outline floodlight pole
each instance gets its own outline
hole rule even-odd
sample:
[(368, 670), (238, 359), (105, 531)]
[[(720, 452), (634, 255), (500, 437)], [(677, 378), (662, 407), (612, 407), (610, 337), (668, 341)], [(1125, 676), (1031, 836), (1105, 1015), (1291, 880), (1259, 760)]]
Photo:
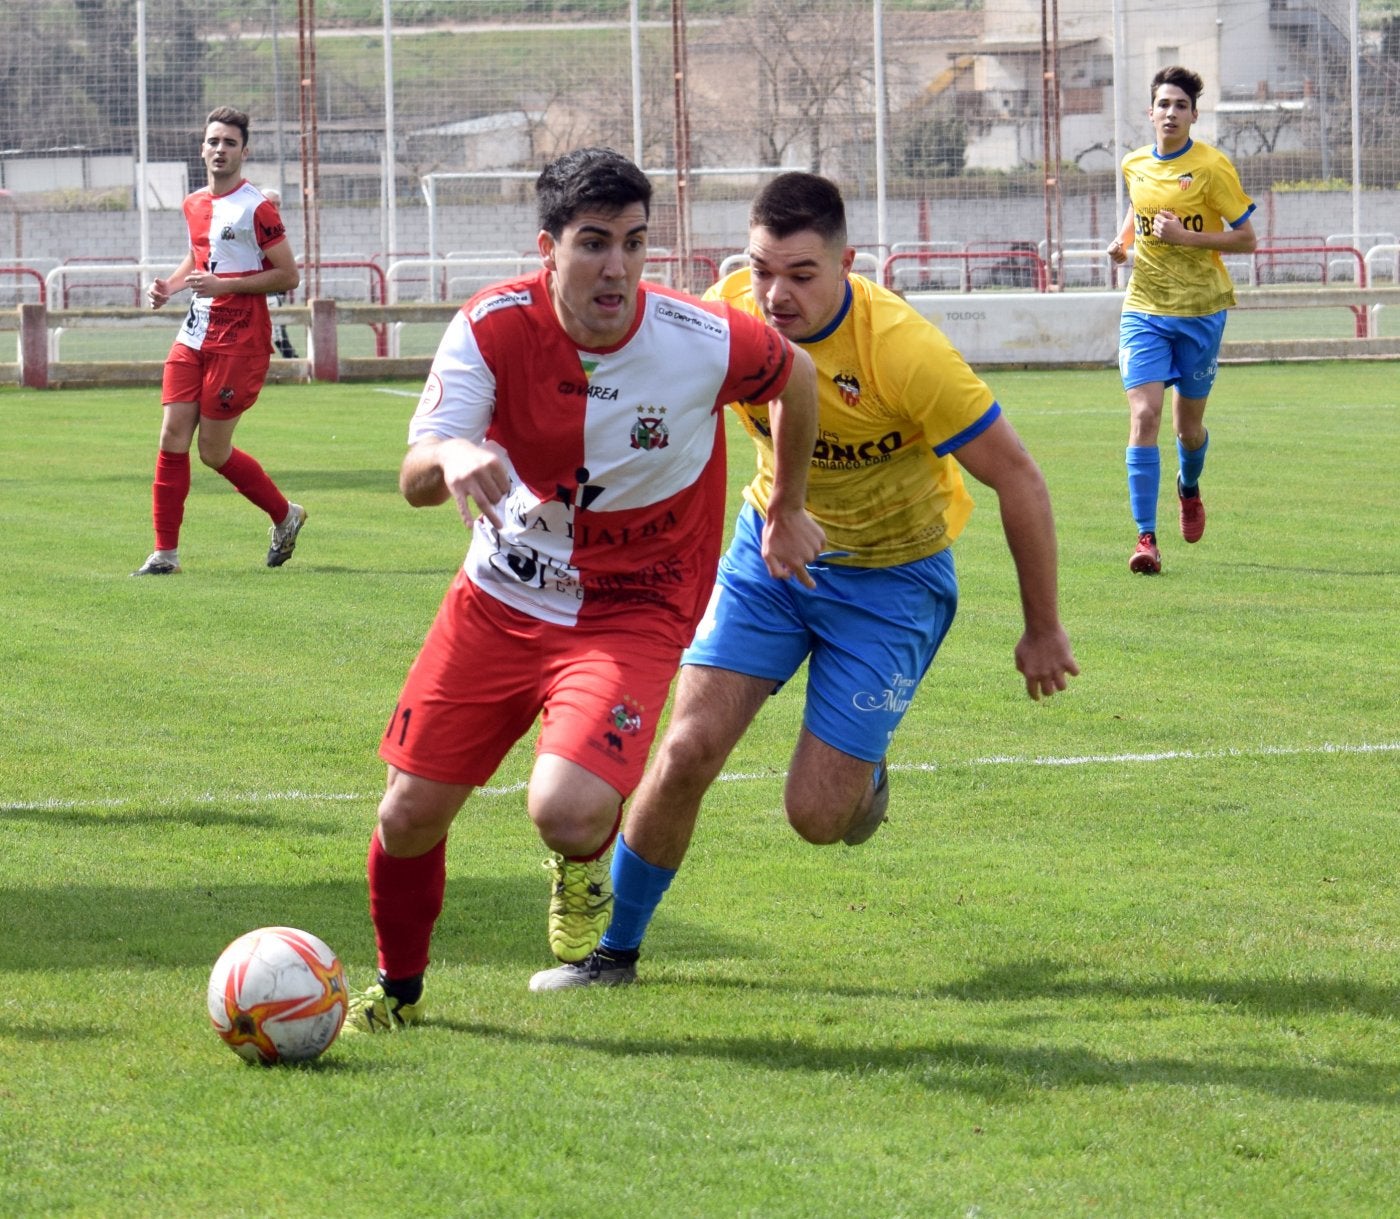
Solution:
[(639, 0), (629, 0), (629, 39), (631, 64), (633, 144), (633, 161), (640, 167), (643, 163), (644, 149), (642, 107), (642, 85)]
[(1349, 29), (1351, 48), (1350, 64), (1351, 82), (1351, 142), (1352, 164), (1352, 238), (1354, 248), (1360, 248), (1361, 225), (1360, 101), (1359, 79), (1360, 71), (1359, 0), (1351, 0)]
[(285, 139), (282, 97), (282, 78), (280, 68), (279, 38), (277, 0), (271, 0), (270, 9), (271, 37), (271, 54), (273, 78), (274, 121), (277, 133), (277, 188), (281, 197), (287, 200)]
[(890, 252), (887, 236), (888, 230), (886, 140), (886, 104), (883, 38), (883, 0), (874, 0), (873, 27), (874, 80), (875, 96), (875, 147), (877, 247), (882, 259)]
[(1123, 0), (1113, 0), (1113, 144), (1112, 155), (1115, 180), (1115, 207), (1113, 237), (1117, 235), (1117, 226), (1125, 212), (1125, 183), (1119, 165), (1126, 148), (1126, 135), (1124, 127), (1127, 113), (1124, 90), (1127, 84), (1127, 62), (1125, 17)]
[(309, 300), (319, 297), (321, 288), (320, 257), (319, 137), (316, 107), (315, 22), (315, 0), (298, 0), (298, 43), (300, 78), (300, 128), (301, 189), (305, 245), (304, 264), (309, 276), (304, 296)]
[(394, 90), (395, 78), (393, 60), (393, 37), (391, 13), (391, 0), (382, 0), (383, 34), (385, 133), (385, 204), (386, 232), (384, 237), (386, 257), (391, 259), (398, 248), (397, 237), (397, 176)]
[(687, 62), (684, 0), (671, 0), (672, 15), (675, 130), (678, 284), (682, 290), (691, 290), (691, 242), (689, 198), (690, 142), (686, 87)]
[(150, 258), (150, 246), (148, 154), (147, 78), (146, 55), (147, 48), (145, 0), (137, 0), (136, 13), (137, 20), (138, 142), (138, 168), (137, 201), (139, 224), (139, 237), (140, 263), (143, 268)]

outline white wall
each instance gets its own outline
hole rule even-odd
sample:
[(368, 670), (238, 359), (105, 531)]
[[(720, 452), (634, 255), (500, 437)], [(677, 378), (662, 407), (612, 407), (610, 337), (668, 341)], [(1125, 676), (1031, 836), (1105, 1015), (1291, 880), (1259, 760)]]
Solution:
[[(138, 218), (135, 212), (0, 214), (0, 264), (21, 262), (47, 269), (70, 257), (134, 258), (139, 254)], [(934, 200), (929, 211), (932, 239), (962, 243), (993, 240), (1040, 242), (1044, 235), (1044, 201), (1037, 195), (1018, 199)], [(506, 204), (444, 209), (438, 224), (440, 250), (533, 250), (536, 221), (531, 204)], [(1350, 228), (1350, 195), (1309, 191), (1260, 197), (1254, 223), (1262, 244), (1270, 235), (1332, 235)], [(382, 249), (381, 218), (378, 208), (331, 208), (322, 213), (322, 251), (360, 251), (369, 257)], [(693, 224), (694, 246), (741, 250), (745, 241), (746, 203), (699, 204)], [(1092, 239), (1108, 244), (1117, 220), (1112, 192), (1096, 198), (1066, 198), (1064, 209), (1064, 237), (1077, 243)], [(151, 251), (172, 266), (183, 254), (186, 236), (179, 212), (159, 212), (151, 215)], [(1400, 191), (1366, 191), (1362, 197), (1362, 229), (1369, 232), (1400, 229)], [(427, 216), (423, 207), (410, 207), (398, 211), (401, 251), (427, 250)], [(874, 201), (854, 200), (848, 203), (851, 238), (858, 246), (873, 246), (876, 234)], [(919, 228), (915, 203), (895, 199), (889, 203), (890, 241), (917, 241)], [(292, 243), (300, 249), (302, 234), (299, 210), (286, 212)]]

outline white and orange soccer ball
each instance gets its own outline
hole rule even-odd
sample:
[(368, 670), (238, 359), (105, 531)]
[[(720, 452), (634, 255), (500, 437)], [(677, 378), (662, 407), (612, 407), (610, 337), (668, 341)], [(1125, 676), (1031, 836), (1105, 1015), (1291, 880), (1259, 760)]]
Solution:
[(225, 1043), (248, 1062), (267, 1064), (311, 1060), (325, 1051), (339, 1034), (347, 1013), (347, 993), (342, 965), (333, 950), (314, 934), (288, 927), (266, 927), (246, 933), (232, 942), (219, 957), (210, 976), (207, 999), (210, 1021)]

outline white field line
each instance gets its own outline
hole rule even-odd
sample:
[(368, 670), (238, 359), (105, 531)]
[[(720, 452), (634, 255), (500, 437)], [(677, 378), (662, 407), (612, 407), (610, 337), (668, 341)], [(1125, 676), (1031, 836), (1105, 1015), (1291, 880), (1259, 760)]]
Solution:
[[(1176, 761), (1400, 752), (1400, 741), (1350, 744), (1323, 743), (1311, 746), (1267, 746), (1210, 750), (1176, 750), (1160, 752), (1038, 757), (996, 755), (944, 762), (893, 763), (889, 770), (896, 772), (929, 772), (970, 767), (999, 766), (1044, 766), (1137, 765)], [(338, 793), (308, 792), (294, 789), (281, 791), (228, 793), (208, 792), (195, 796), (137, 802), (129, 798), (107, 798), (80, 800), (51, 798), (42, 800), (0, 802), (0, 812), (55, 811), (77, 808), (127, 808), (139, 804), (143, 807), (185, 805), (203, 806), (287, 802), (377, 802), (380, 793)], [(718, 782), (750, 782), (775, 778), (775, 772), (727, 772), (720, 775)], [(499, 787), (483, 786), (476, 794), (486, 797), (505, 797), (523, 792), (527, 785), (522, 782)]]

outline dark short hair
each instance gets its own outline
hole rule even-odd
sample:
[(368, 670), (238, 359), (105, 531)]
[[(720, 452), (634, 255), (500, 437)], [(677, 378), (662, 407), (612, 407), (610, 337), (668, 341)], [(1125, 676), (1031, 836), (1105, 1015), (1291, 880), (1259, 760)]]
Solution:
[(241, 131), (243, 145), (247, 146), (249, 129), (249, 116), (244, 112), (230, 106), (220, 106), (210, 112), (205, 121), (205, 131), (212, 123), (219, 123), (230, 126), (236, 127)]
[(617, 212), (631, 204), (641, 202), (649, 219), (652, 185), (644, 173), (629, 159), (609, 148), (589, 147), (563, 154), (547, 165), (539, 175), (535, 184), (540, 228), (558, 240), (566, 226), (582, 211), (593, 208)]
[(846, 244), (847, 231), (844, 204), (839, 188), (830, 180), (815, 174), (794, 171), (778, 175), (760, 189), (750, 206), (749, 227), (763, 227), (780, 239), (811, 229), (827, 242)]
[(1150, 93), (1150, 103), (1155, 104), (1157, 89), (1164, 84), (1176, 86), (1188, 95), (1193, 110), (1197, 109), (1198, 98), (1203, 91), (1203, 80), (1198, 74), (1180, 65), (1172, 65), (1159, 70), (1152, 79)]

